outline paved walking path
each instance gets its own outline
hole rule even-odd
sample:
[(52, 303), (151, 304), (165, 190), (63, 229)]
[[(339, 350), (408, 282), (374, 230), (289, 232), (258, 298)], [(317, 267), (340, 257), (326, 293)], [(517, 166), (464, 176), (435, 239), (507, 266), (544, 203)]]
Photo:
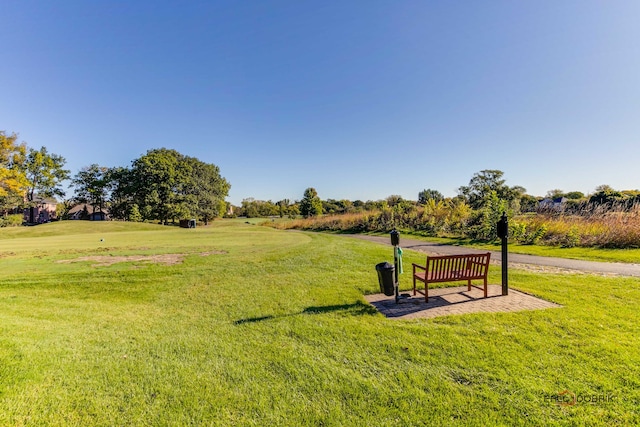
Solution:
[[(510, 253), (508, 253), (508, 261), (510, 265), (519, 264), (588, 273), (640, 277), (640, 264), (600, 262), (577, 260)], [(401, 236), (399, 245), (404, 249), (409, 249), (429, 254), (450, 255), (469, 253), (485, 253), (485, 250), (435, 243), (411, 239), (406, 239)], [(391, 239), (387, 236), (378, 236), (355, 234), (347, 236), (389, 245)], [(501, 251), (491, 251), (491, 260), (501, 262)]]

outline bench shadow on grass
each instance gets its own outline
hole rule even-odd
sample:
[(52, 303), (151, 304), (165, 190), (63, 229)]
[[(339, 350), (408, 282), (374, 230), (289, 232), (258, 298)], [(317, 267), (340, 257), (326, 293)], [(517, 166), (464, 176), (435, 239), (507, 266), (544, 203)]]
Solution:
[(249, 323), (254, 323), (269, 320), (282, 318), (305, 314), (324, 314), (338, 312), (342, 312), (343, 315), (359, 316), (366, 315), (374, 315), (378, 313), (378, 310), (371, 305), (361, 301), (351, 304), (334, 305), (324, 306), (311, 306), (306, 308), (300, 312), (280, 315), (270, 315), (237, 320), (232, 323), (235, 325), (239, 325)]

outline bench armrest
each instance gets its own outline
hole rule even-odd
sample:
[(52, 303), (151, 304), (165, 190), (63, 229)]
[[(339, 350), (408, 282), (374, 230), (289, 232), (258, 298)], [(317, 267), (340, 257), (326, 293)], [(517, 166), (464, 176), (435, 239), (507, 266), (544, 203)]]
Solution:
[(413, 270), (415, 274), (416, 268), (421, 270), (426, 271), (426, 266), (423, 267), (423, 266), (414, 263), (412, 264), (413, 266)]

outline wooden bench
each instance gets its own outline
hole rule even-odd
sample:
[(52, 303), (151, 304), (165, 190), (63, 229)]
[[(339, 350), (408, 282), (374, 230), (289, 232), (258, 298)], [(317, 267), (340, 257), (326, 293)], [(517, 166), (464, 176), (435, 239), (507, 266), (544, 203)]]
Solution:
[[(425, 295), (425, 301), (428, 302), (428, 284), (432, 283), (462, 281), (467, 281), (468, 289), (470, 291), (472, 286), (476, 288), (484, 291), (484, 297), (487, 298), (487, 277), (490, 258), (490, 252), (479, 254), (451, 255), (447, 256), (428, 256), (426, 262), (426, 266), (421, 266), (413, 263), (413, 296), (418, 292)], [(416, 283), (417, 279), (425, 284), (425, 291), (416, 289)], [(484, 281), (483, 288), (472, 284), (472, 280), (480, 280)]]

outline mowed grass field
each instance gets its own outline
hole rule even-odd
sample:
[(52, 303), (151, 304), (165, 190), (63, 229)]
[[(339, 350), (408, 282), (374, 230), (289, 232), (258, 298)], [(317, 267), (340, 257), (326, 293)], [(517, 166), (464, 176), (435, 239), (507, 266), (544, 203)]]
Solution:
[[(0, 425), (34, 426), (189, 425), (287, 426), (542, 425), (640, 425), (640, 279), (580, 275), (552, 275), (510, 270), (510, 286), (563, 305), (557, 309), (511, 313), (486, 313), (407, 321), (386, 319), (364, 301), (363, 294), (379, 292), (374, 264), (393, 258), (389, 247), (339, 236), (277, 230), (237, 221), (219, 221), (207, 227), (184, 229), (145, 224), (64, 222), (19, 229), (0, 229)], [(405, 249), (404, 263), (423, 262), (425, 256)], [(500, 284), (500, 269), (492, 266), (489, 283)], [(410, 273), (401, 276), (402, 289), (410, 289)]]

